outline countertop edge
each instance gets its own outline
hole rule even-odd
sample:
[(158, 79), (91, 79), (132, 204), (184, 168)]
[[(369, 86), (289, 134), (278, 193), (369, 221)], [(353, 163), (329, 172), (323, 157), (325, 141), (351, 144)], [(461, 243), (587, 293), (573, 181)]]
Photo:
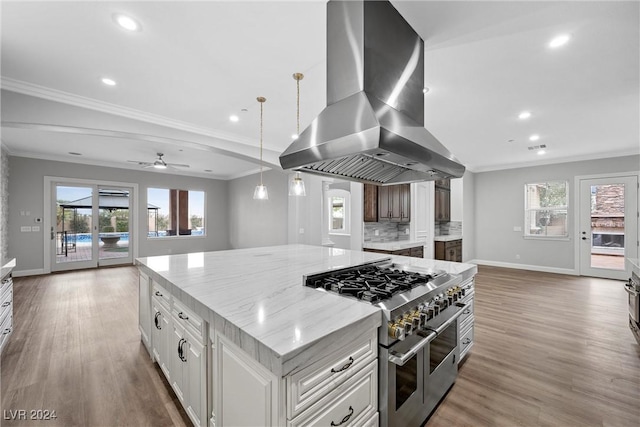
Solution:
[(0, 280), (4, 280), (8, 275), (12, 273), (16, 266), (16, 260), (17, 259), (13, 258), (8, 261), (7, 261), (2, 265), (0, 273)]

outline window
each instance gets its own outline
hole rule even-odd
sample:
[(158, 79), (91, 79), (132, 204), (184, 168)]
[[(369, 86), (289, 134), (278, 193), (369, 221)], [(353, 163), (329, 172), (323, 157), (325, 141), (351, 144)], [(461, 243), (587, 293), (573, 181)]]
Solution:
[(148, 188), (147, 194), (148, 228), (148, 237), (188, 236), (205, 236), (204, 205), (205, 192), (201, 191), (196, 191), (169, 189)]
[(567, 217), (568, 199), (568, 181), (554, 181), (539, 183), (525, 184), (525, 228), (524, 233), (525, 237), (541, 237), (564, 238), (568, 237)]
[(335, 234), (349, 234), (349, 198), (350, 194), (347, 190), (334, 189), (327, 191), (329, 212), (329, 232)]

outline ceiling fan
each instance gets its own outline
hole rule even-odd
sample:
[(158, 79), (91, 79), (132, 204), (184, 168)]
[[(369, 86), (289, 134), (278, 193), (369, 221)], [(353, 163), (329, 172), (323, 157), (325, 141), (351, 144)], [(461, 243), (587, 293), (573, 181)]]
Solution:
[(181, 168), (188, 168), (191, 166), (184, 164), (166, 163), (163, 158), (164, 154), (159, 152), (157, 154), (158, 158), (153, 162), (148, 162), (131, 160), (127, 160), (128, 162), (135, 163), (144, 167), (145, 168), (150, 168), (163, 169), (180, 167)]

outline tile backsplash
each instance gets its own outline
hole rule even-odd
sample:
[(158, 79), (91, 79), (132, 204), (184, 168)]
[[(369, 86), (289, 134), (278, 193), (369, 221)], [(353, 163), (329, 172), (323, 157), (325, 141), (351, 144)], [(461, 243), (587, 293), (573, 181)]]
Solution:
[(449, 222), (436, 222), (435, 227), (434, 234), (437, 236), (443, 235), (462, 234), (462, 221), (451, 221)]
[[(410, 223), (382, 222), (364, 222), (364, 241), (371, 242), (377, 242), (395, 240), (408, 240), (409, 236), (405, 231), (410, 229)], [(377, 229), (379, 235), (374, 235)]]

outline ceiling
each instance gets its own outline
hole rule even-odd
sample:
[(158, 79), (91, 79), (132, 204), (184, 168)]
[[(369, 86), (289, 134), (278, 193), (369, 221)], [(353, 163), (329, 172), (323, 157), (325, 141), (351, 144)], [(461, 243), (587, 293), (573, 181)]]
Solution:
[[(1, 2), (2, 143), (12, 155), (69, 161), (126, 168), (142, 167), (126, 160), (153, 162), (160, 151), (167, 162), (191, 165), (168, 172), (229, 180), (259, 171), (259, 96), (264, 96), (264, 162), (267, 167), (278, 167), (278, 156), (291, 142), (296, 129), (296, 83), (291, 76), (295, 71), (305, 73), (301, 83), (300, 122), (303, 130), (326, 105), (325, 1), (93, 2)], [(539, 164), (640, 153), (640, 11), (638, 2), (555, 1), (391, 1), (425, 41), (425, 82), (430, 90), (425, 96), (425, 126), (469, 169), (476, 172)], [(115, 13), (126, 13), (140, 22), (143, 30), (129, 33), (113, 23)], [(548, 42), (559, 33), (570, 33), (571, 41), (558, 49), (549, 49)], [(543, 156), (527, 147), (542, 144), (548, 146)], [(101, 77), (110, 77), (118, 83), (112, 88), (101, 83)], [(527, 121), (518, 119), (519, 112), (527, 110), (533, 114)], [(239, 116), (238, 123), (229, 121), (231, 113)], [(528, 140), (533, 133), (541, 136), (537, 142)]]

